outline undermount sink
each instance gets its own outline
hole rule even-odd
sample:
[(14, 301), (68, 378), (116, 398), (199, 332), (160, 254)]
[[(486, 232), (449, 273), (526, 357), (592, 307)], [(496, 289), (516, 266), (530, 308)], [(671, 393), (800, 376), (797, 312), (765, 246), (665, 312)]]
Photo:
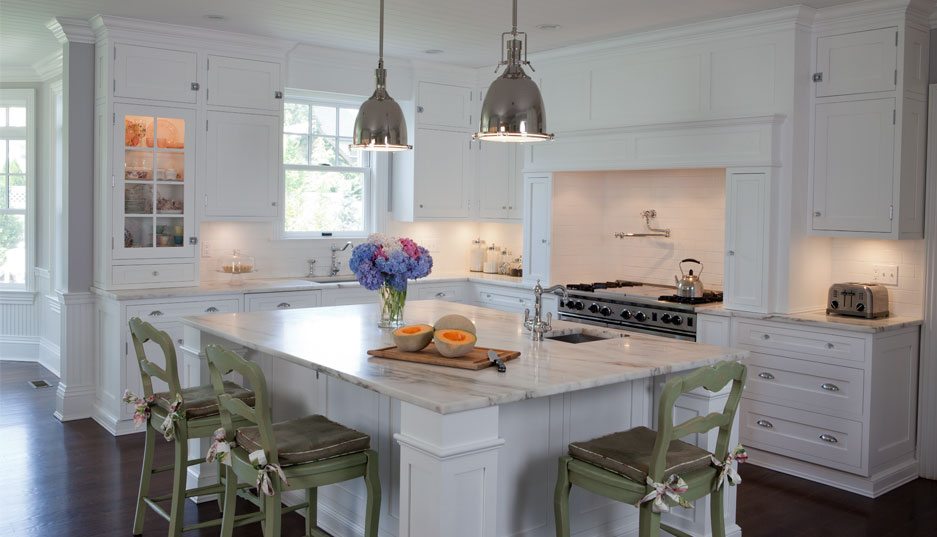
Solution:
[(356, 277), (351, 274), (344, 274), (346, 275), (326, 276), (320, 276), (308, 277), (304, 279), (314, 283), (340, 283), (353, 282), (357, 281)]
[(546, 339), (574, 344), (586, 343), (618, 338), (627, 337), (629, 336), (623, 333), (597, 329), (573, 329), (569, 330), (554, 330), (543, 337)]

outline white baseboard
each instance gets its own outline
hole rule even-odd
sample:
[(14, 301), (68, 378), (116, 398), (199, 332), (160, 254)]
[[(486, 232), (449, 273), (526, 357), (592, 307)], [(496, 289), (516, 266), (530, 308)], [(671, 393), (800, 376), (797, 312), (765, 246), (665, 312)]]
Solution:
[(16, 336), (2, 335), (0, 338), (0, 360), (9, 361), (38, 362), (39, 347), (38, 340), (35, 336)]
[(94, 414), (93, 409), (96, 395), (96, 391), (93, 387), (70, 388), (60, 382), (57, 389), (56, 409), (53, 415), (61, 421), (68, 421), (91, 418)]
[(875, 498), (919, 477), (917, 460), (912, 458), (897, 463), (869, 477), (852, 474), (752, 448), (746, 447), (749, 454), (748, 464), (752, 464), (844, 490), (870, 498)]
[(100, 404), (95, 404), (91, 418), (113, 436), (120, 436), (137, 433), (143, 433), (144, 430), (142, 426), (138, 428), (134, 425), (132, 420), (121, 419), (108, 412)]
[(60, 350), (59, 346), (43, 338), (38, 338), (38, 362), (44, 367), (56, 376), (60, 376)]

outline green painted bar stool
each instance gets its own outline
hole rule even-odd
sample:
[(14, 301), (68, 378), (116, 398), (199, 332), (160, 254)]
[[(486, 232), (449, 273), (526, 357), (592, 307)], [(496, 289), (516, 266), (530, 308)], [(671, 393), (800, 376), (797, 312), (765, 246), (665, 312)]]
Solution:
[[(181, 389), (178, 373), (177, 359), (171, 335), (134, 316), (128, 323), (141, 375), (144, 394), (141, 399), (125, 393), (125, 401), (136, 403), (137, 411), (133, 421), (146, 425), (144, 457), (133, 527), (133, 535), (142, 535), (146, 508), (150, 508), (169, 522), (169, 536), (177, 537), (186, 531), (221, 525), (221, 519), (209, 520), (189, 526), (183, 526), (184, 504), (186, 498), (200, 495), (221, 494), (225, 491), (219, 466), (219, 484), (186, 489), (186, 476), (188, 467), (205, 462), (204, 458), (188, 459), (188, 439), (211, 438), (221, 424), (217, 399), (211, 385)], [(175, 442), (174, 464), (153, 468), (155, 441), (158, 433)], [(172, 493), (159, 496), (150, 496), (150, 482), (152, 474), (173, 470)], [(253, 392), (229, 381), (224, 381), (224, 390), (231, 396), (252, 405), (254, 398)], [(149, 340), (160, 346), (164, 359), (164, 368), (147, 358), (144, 346)], [(153, 393), (153, 378), (160, 379), (168, 385), (168, 391)], [(168, 513), (158, 502), (171, 501), (171, 506)], [(224, 503), (219, 495), (219, 506)]]
[[(687, 533), (660, 523), (661, 513), (674, 505), (689, 507), (691, 501), (711, 495), (711, 515), (713, 536), (725, 537), (723, 487), (725, 482), (734, 485), (741, 481), (731, 462), (747, 458), (741, 445), (730, 453), (727, 447), (746, 376), (746, 366), (736, 362), (724, 362), (666, 381), (659, 404), (658, 428), (656, 432), (645, 427), (639, 427), (583, 442), (572, 442), (569, 447), (569, 456), (560, 457), (554, 504), (557, 537), (570, 537), (569, 495), (572, 484), (602, 496), (639, 507), (639, 537), (658, 537), (661, 527), (677, 537), (689, 537)], [(701, 387), (711, 392), (718, 392), (731, 382), (732, 387), (723, 411), (693, 418), (678, 425), (673, 424), (673, 406), (680, 395)], [(715, 454), (678, 439), (690, 434), (703, 434), (715, 428), (719, 428)]]
[[(381, 497), (377, 453), (370, 449), (370, 436), (316, 415), (272, 424), (266, 380), (259, 366), (214, 344), (206, 348), (213, 387), (218, 397), (225, 434), (211, 446), (209, 455), (225, 462), (226, 480), (224, 514), (221, 536), (231, 537), (235, 520), (262, 521), (264, 537), (279, 537), (282, 514), (306, 508), (306, 536), (329, 537), (317, 525), (317, 488), (363, 476), (366, 486), (365, 537), (377, 537)], [(225, 392), (222, 376), (232, 371), (239, 373), (255, 391), (256, 396), (254, 406)], [(260, 508), (259, 512), (246, 515), (236, 515), (234, 493), (239, 482), (256, 486), (257, 496), (254, 503)], [(288, 507), (282, 506), (281, 493), (290, 490), (306, 490), (306, 502)], [(236, 416), (241, 416), (255, 425), (249, 427), (238, 427), (232, 419)]]

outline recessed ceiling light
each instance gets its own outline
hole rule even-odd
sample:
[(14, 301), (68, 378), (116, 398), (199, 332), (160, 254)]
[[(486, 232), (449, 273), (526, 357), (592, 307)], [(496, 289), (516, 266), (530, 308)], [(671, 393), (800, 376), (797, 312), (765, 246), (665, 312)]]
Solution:
[(426, 54), (440, 54), (444, 52), (443, 50), (439, 49), (428, 49), (423, 51)]
[(215, 14), (207, 14), (203, 17), (210, 20), (221, 21), (228, 20), (226, 19), (228, 18), (223, 15)]
[(536, 28), (543, 30), (555, 30), (561, 28), (561, 25), (557, 24), (541, 24), (536, 26)]

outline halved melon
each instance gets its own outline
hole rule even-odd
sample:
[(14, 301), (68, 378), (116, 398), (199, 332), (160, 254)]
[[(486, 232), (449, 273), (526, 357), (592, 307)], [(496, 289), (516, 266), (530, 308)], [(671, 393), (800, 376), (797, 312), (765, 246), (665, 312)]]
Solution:
[(442, 317), (437, 320), (434, 327), (437, 331), (439, 330), (452, 329), (465, 331), (476, 335), (476, 328), (474, 324), (471, 320), (464, 316), (456, 314), (449, 314)]
[(446, 357), (452, 358), (462, 356), (469, 353), (474, 349), (477, 339), (473, 333), (464, 330), (450, 329), (445, 329), (441, 330), (436, 330), (434, 336), (435, 345), (440, 354)]
[(416, 324), (414, 325), (407, 325), (396, 329), (393, 333), (394, 342), (399, 349), (403, 351), (412, 352), (422, 350), (433, 340), (434, 330), (432, 326), (425, 324)]

